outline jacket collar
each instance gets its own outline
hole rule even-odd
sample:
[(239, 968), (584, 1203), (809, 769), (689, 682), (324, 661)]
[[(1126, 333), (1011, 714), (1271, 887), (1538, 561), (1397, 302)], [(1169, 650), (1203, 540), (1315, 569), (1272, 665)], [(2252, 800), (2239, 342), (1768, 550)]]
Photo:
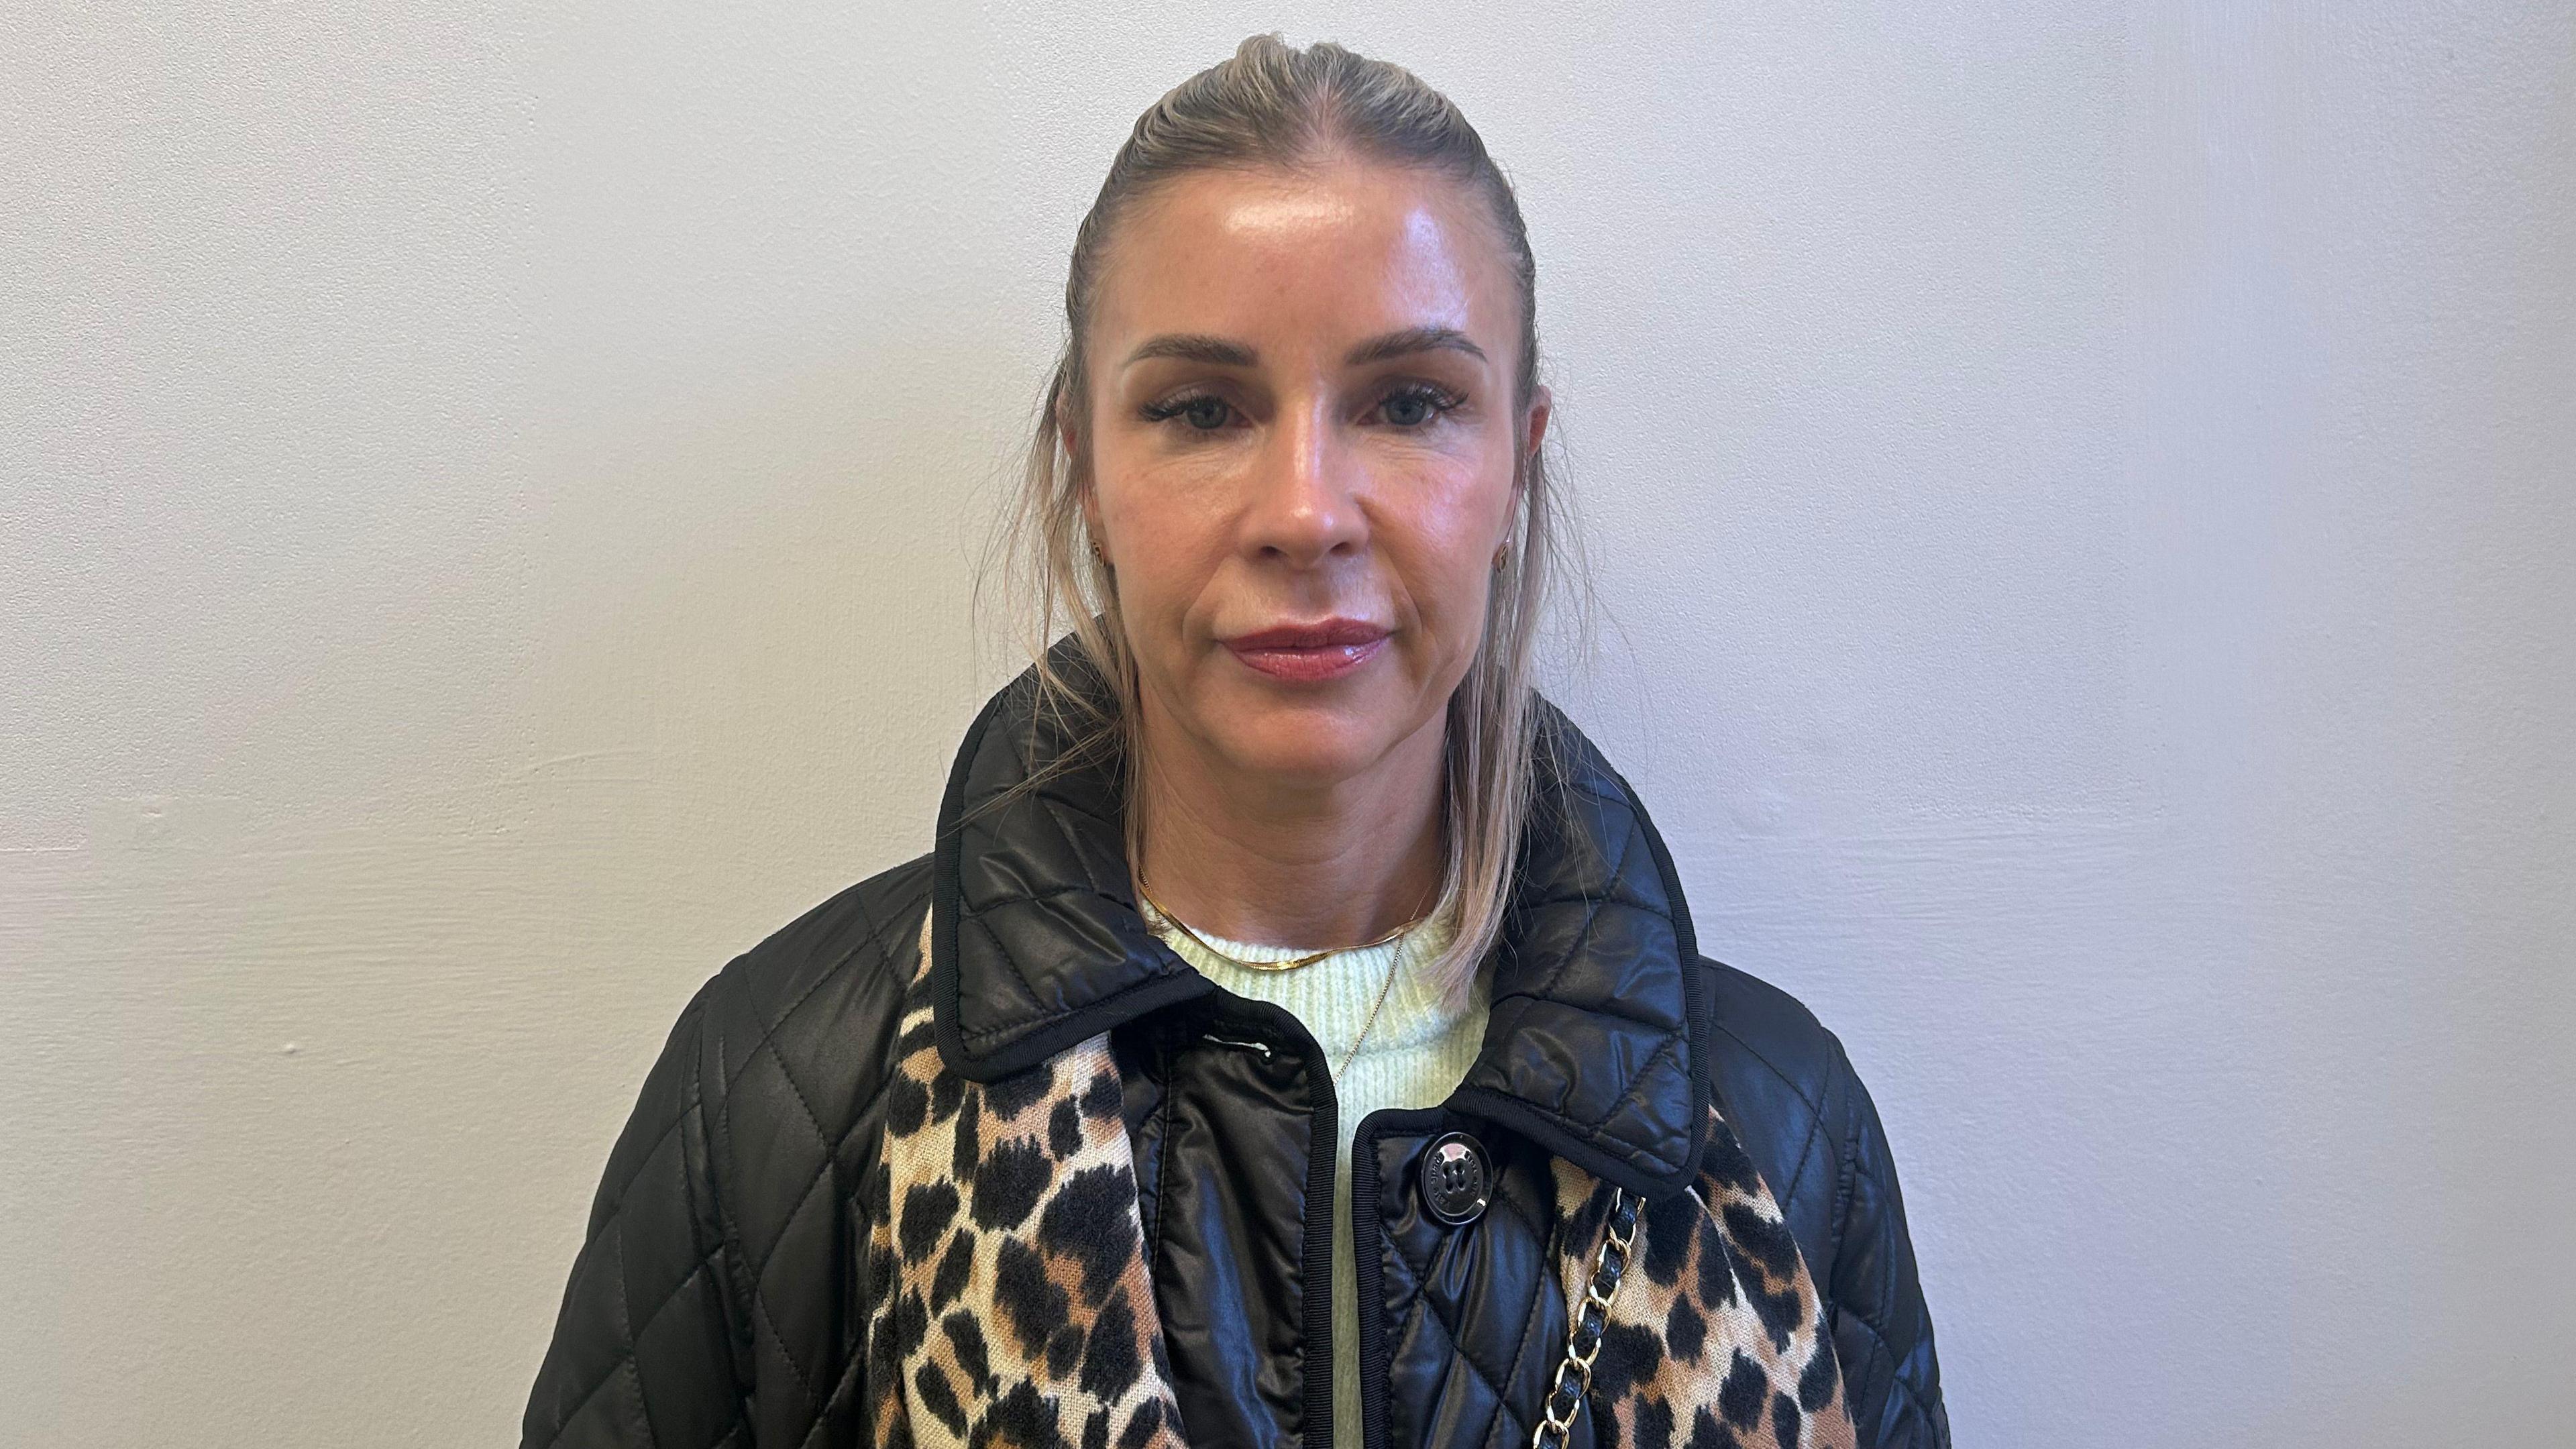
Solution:
[[(1515, 897), (1491, 963), (1491, 1012), (1483, 1046), (1450, 1105), (1510, 1126), (1594, 1175), (1655, 1198), (1682, 1189), (1696, 1176), (1709, 1124), (1708, 1001), (1687, 908), (1667, 851), (1634, 792), (1561, 711), (1541, 698), (1539, 806), (1523, 836)], [(1149, 930), (1138, 913), (1124, 853), (1118, 759), (1072, 756), (1073, 735), (1035, 709), (1037, 674), (1033, 667), (989, 698), (958, 748), (941, 805), (934, 855), (931, 982), (936, 1040), (946, 1066), (970, 1080), (993, 1082), (1145, 1013), (1216, 989)], [(1107, 686), (1069, 633), (1049, 651), (1053, 667), (1096, 700)], [(1049, 765), (1063, 766), (1028, 793), (1002, 803), (1009, 788)]]

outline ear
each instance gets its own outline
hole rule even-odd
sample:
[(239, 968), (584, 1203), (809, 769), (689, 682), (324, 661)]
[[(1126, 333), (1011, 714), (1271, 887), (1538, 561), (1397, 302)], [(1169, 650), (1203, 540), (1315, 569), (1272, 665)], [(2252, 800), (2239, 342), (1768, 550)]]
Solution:
[(1081, 465), (1081, 437), (1069, 407), (1059, 401), (1053, 411), (1061, 445), (1070, 461), (1071, 478), (1090, 538), (1097, 541), (1101, 536), (1095, 498)]
[(1079, 432), (1070, 410), (1060, 399), (1054, 406), (1055, 422), (1062, 445), (1068, 454), (1079, 457)]
[(1543, 439), (1551, 416), (1552, 394), (1543, 383), (1534, 387), (1530, 405), (1524, 418), (1520, 437), (1516, 440), (1520, 445), (1514, 471), (1516, 502), (1518, 493), (1526, 487), (1526, 470), (1529, 460), (1534, 457)]
[(1524, 424), (1521, 452), (1524, 458), (1537, 451), (1544, 437), (1552, 409), (1552, 393), (1546, 385), (1540, 384), (1535, 386)]

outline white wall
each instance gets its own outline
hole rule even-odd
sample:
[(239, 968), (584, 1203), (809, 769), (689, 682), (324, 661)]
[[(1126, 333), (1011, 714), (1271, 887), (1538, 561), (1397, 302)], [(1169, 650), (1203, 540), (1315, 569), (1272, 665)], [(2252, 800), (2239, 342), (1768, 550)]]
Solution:
[(0, 10), (0, 1227), (0, 1441), (13, 1446), (459, 1444), (509, 1441), (610, 1139), (678, 1006), (726, 958), (838, 886), (923, 850), (953, 741), (1013, 660), (969, 651), (966, 566), (1051, 349), (1069, 231), (1138, 108), (1254, 28), (1350, 40), (1448, 87), (1519, 179), (1537, 243), (1562, 428), (1614, 620), (1597, 674), (1556, 688), (1636, 781), (1673, 843), (1709, 949), (1799, 992), (1841, 1033), (1881, 1101), (1901, 1162), (1962, 1446), (2564, 1444), (2576, 1247), (2576, 19), (2566, 5), (1487, 4), (1464, 8), (905, 4), (259, 6), (170, 0)]

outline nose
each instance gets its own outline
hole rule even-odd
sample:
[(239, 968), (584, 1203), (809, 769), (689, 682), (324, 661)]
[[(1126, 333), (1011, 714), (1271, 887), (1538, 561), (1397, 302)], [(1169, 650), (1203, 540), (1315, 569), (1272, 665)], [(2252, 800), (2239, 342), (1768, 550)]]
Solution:
[(1299, 570), (1317, 568), (1333, 558), (1358, 554), (1366, 543), (1366, 521), (1359, 504), (1359, 459), (1334, 424), (1329, 401), (1321, 396), (1282, 411), (1251, 463), (1250, 500), (1242, 521), (1242, 546), (1259, 560), (1282, 562)]

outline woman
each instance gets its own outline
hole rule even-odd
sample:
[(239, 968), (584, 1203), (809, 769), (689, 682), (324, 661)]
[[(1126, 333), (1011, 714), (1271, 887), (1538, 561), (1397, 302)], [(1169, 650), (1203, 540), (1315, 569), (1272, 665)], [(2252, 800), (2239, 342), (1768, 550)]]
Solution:
[(1044, 587), (1037, 643), (1065, 609), (1071, 629), (985, 706), (956, 753), (930, 853), (848, 888), (724, 968), (685, 1009), (613, 1153), (524, 1424), (527, 1445), (1044, 1445), (1945, 1445), (1933, 1344), (1880, 1124), (1837, 1041), (1791, 998), (1699, 955), (1670, 859), (1634, 792), (1528, 679), (1557, 518), (1540, 452), (1550, 400), (1536, 379), (1532, 258), (1513, 194), (1462, 116), (1409, 73), (1335, 48), (1254, 37), (1141, 117), (1078, 234), (1066, 296), (1070, 335), (1044, 407), (1017, 531)]

